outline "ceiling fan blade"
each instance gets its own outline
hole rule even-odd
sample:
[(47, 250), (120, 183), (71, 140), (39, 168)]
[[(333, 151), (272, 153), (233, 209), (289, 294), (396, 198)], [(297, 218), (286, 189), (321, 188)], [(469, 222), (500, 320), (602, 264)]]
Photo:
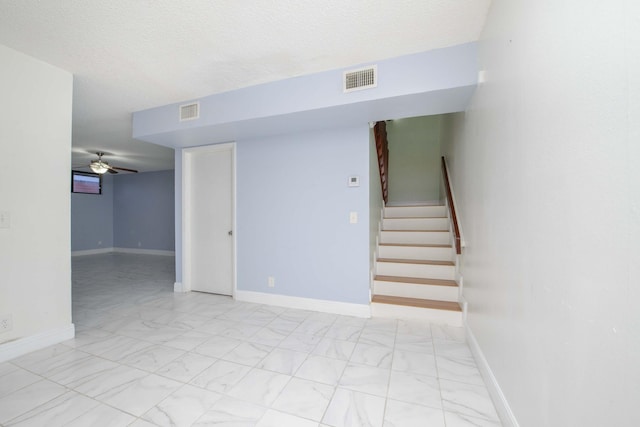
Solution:
[(120, 170), (134, 173), (138, 173), (138, 171), (133, 169), (131, 169), (120, 167), (111, 166), (111, 169), (116, 169)]
[(107, 171), (112, 174), (118, 174), (118, 170), (117, 172), (113, 167), (109, 167)]

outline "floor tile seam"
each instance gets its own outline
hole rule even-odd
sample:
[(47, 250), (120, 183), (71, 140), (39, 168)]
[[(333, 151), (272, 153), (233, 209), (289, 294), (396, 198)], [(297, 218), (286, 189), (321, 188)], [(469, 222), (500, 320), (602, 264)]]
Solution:
[[(489, 400), (496, 413), (496, 418), (490, 418), (483, 416), (479, 414), (475, 415), (471, 415), (460, 412), (452, 409), (448, 409), (444, 407), (444, 402), (449, 402), (451, 401), (443, 399), (443, 409), (448, 412), (459, 415), (463, 417), (467, 417), (476, 418), (482, 420), (496, 422), (494, 421), (501, 422), (494, 405), (493, 401), (489, 395)], [(475, 409), (466, 405), (457, 404), (469, 409), (477, 413)], [(456, 402), (451, 402), (454, 403)]]
[[(41, 376), (45, 379), (49, 379), (43, 374), (45, 373), (40, 373), (32, 370), (27, 367), (21, 366), (13, 362), (8, 361), (14, 366), (18, 368), (29, 372), (35, 375)], [(72, 347), (64, 346), (69, 348), (70, 350), (60, 353), (56, 356), (71, 352), (72, 351), (77, 351), (82, 353), (86, 353), (87, 357), (93, 356), (90, 353), (76, 349), (76, 348)], [(38, 361), (35, 365), (37, 366), (43, 361)], [(78, 361), (74, 359), (74, 361), (69, 363), (75, 363)], [(16, 360), (20, 357), (18, 357), (13, 360)], [(59, 345), (65, 345), (60, 343)], [(47, 360), (52, 358), (48, 358)], [(44, 347), (47, 348), (49, 347)], [(40, 349), (43, 350), (45, 349)]]
[(404, 371), (395, 369), (391, 369), (392, 375), (394, 372), (398, 373), (410, 375), (417, 375), (427, 377), (431, 379), (437, 380), (440, 378), (436, 375), (432, 375), (424, 373), (418, 373), (411, 371)]
[[(183, 353), (182, 354), (175, 357), (168, 362), (152, 371), (147, 370), (143, 368), (135, 366), (135, 365), (122, 362), (117, 362), (121, 364), (121, 365), (137, 369), (142, 370), (146, 372), (155, 373), (160, 369), (169, 364), (172, 363), (179, 358), (184, 356), (186, 353), (186, 351), (169, 347), (158, 345), (167, 349), (174, 350), (183, 351)], [(122, 360), (126, 359), (130, 356), (134, 354), (136, 354), (149, 348), (151, 347), (147, 347), (145, 348), (140, 350), (127, 356), (123, 359)]]
[(482, 388), (488, 391), (487, 386), (483, 383), (484, 384), (471, 383), (458, 380), (441, 377), (439, 375), (438, 380), (441, 381), (451, 382), (459, 384), (467, 385), (469, 386)]
[[(332, 387), (332, 393), (320, 419), (321, 420), (316, 420), (311, 418), (305, 417), (298, 414), (292, 412), (288, 412), (287, 410), (275, 408), (273, 406), (278, 400), (278, 399), (283, 393), (286, 386), (281, 390), (279, 394), (269, 407), (268, 409), (271, 409), (289, 414), (314, 422), (321, 423), (324, 418), (337, 389), (337, 385), (334, 386), (317, 382), (317, 381), (308, 380), (306, 379), (298, 378), (298, 379)], [(292, 377), (287, 384), (288, 385), (293, 379), (298, 377)]]
[(337, 384), (333, 386), (333, 391), (328, 403), (320, 419), (319, 424), (322, 424), (332, 403), (337, 391), (339, 387), (339, 385)]
[[(152, 345), (160, 345), (162, 344), (152, 341), (148, 340), (144, 338), (135, 337), (118, 333), (116, 332), (112, 332), (112, 335), (115, 336), (126, 338), (143, 342), (148, 343)], [(86, 344), (89, 345), (91, 344)]]
[[(436, 371), (436, 379), (438, 386), (438, 394), (440, 397), (440, 404), (442, 408), (443, 412), (443, 416), (444, 418), (444, 413), (445, 407), (444, 402), (444, 398), (440, 381), (440, 374), (438, 364), (435, 341), (432, 340), (432, 344), (433, 350), (434, 360)], [(445, 419), (445, 426), (446, 424), (446, 417)]]
[[(251, 367), (246, 365), (241, 365), (249, 368), (246, 373), (243, 374), (240, 378), (236, 380), (234, 384), (227, 390), (219, 393), (223, 394), (224, 396), (244, 401), (244, 402), (251, 403), (255, 404), (255, 402), (251, 402), (231, 395), (229, 393), (249, 375), (251, 371), (258, 368)], [(210, 391), (214, 391), (215, 390), (210, 390), (205, 387), (199, 387)], [(197, 387), (195, 384), (190, 384)], [(228, 360), (224, 362), (229, 362)], [(234, 363), (233, 361), (229, 363)], [(258, 406), (263, 406), (262, 404)], [(267, 371), (270, 372), (272, 371)]]
[[(0, 395), (0, 401), (3, 399), (8, 397), (26, 388), (44, 380), (50, 381), (52, 381), (47, 378), (42, 376), (42, 375), (35, 372), (33, 372), (23, 368), (20, 368), (26, 371), (30, 374), (37, 376), (39, 379), (24, 385), (18, 388), (13, 390), (6, 394), (2, 395)], [(61, 385), (62, 384), (56, 383), (57, 384)]]
[(291, 381), (294, 377), (293, 375), (289, 375), (270, 371), (264, 370), (270, 373), (275, 373), (279, 375), (285, 375), (289, 377), (289, 378), (278, 394), (268, 406), (248, 400), (246, 400), (242, 397), (238, 397), (230, 394), (253, 370), (261, 369), (259, 368), (251, 368), (246, 374), (242, 376), (242, 378), (237, 381), (229, 390), (222, 393), (227, 397), (243, 401), (244, 402), (256, 405), (267, 408), (267, 409), (271, 408), (271, 405), (275, 402), (282, 392)]
[[(96, 401), (99, 405), (103, 405), (122, 413), (126, 414), (133, 417), (135, 420), (131, 423), (127, 424), (130, 425), (139, 420), (148, 421), (142, 419), (141, 416), (138, 416), (123, 409), (116, 407), (109, 403), (99, 400), (95, 397), (91, 397), (78, 392), (78, 393), (83, 395), (84, 396)], [(155, 425), (157, 425), (154, 423), (150, 423)]]
[[(223, 394), (223, 399), (225, 398), (235, 400), (243, 403), (247, 403), (254, 406), (264, 409), (264, 412), (256, 422), (256, 424), (261, 421), (266, 413), (271, 407), (241, 399), (236, 397), (230, 396)], [(208, 412), (212, 410), (212, 409), (218, 402), (216, 401), (215, 403), (195, 420), (193, 424), (197, 424)], [(151, 423), (155, 425), (157, 424)], [(148, 420), (143, 420), (146, 421)]]
[[(386, 399), (386, 405), (390, 401), (407, 404), (414, 405), (425, 408), (441, 411), (444, 419), (444, 414), (446, 411), (443, 406), (437, 407), (430, 405), (418, 402), (412, 401), (404, 401), (396, 398), (388, 397)], [(452, 412), (453, 411), (449, 411), (447, 412)]]
[(4, 362), (1, 362), (0, 365), (5, 364), (12, 366), (14, 369), (14, 370), (4, 373), (6, 374), (0, 375), (0, 379), (5, 376), (10, 374), (21, 368), (13, 363), (11, 362), (16, 358), (12, 359), (11, 359)]
[[(486, 385), (482, 385), (472, 384), (462, 382), (438, 377), (438, 381), (443, 409), (446, 409), (444, 402), (451, 402), (443, 397), (442, 392), (442, 386), (441, 382), (445, 381), (472, 386), (485, 388), (488, 395), (488, 390), (486, 389)], [(474, 416), (471, 417), (479, 418), (483, 420), (494, 421), (499, 421), (499, 418), (494, 419), (485, 417), (480, 415)], [(471, 416), (461, 412), (449, 409), (448, 411), (459, 415), (466, 416)], [(495, 409), (495, 405), (489, 394), (489, 401), (494, 409), (497, 417), (497, 412)], [(475, 412), (477, 412), (474, 408), (468, 407)], [(468, 405), (463, 405), (466, 407)]]
[(477, 368), (477, 363), (473, 357), (461, 356), (451, 355), (447, 355), (437, 354), (436, 352), (435, 356), (436, 360), (441, 359), (446, 360), (450, 360), (456, 363), (468, 365), (466, 366), (472, 366)]
[(463, 418), (470, 418), (473, 420), (484, 421), (488, 421), (494, 423), (498, 422), (497, 423), (501, 426), (502, 426), (502, 422), (499, 417), (495, 418), (496, 419), (466, 414), (453, 410), (449, 410), (445, 409), (444, 411), (445, 415), (445, 419), (447, 413), (459, 416)]
[[(459, 358), (440, 356), (436, 356), (435, 359), (437, 363), (443, 363), (449, 362), (460, 366), (464, 368), (476, 370), (481, 377), (479, 369), (475, 360), (471, 360), (466, 358)], [(484, 384), (484, 379), (483, 382)]]
[[(344, 388), (348, 390), (365, 394), (372, 396), (380, 397), (386, 399), (387, 399), (389, 392), (390, 383), (391, 375), (391, 371), (389, 368), (388, 373), (387, 382), (385, 390), (384, 396), (368, 392), (352, 389), (345, 385), (341, 384), (342, 376), (344, 376), (344, 372), (343, 373), (341, 377), (338, 381), (337, 386)], [(359, 364), (353, 364), (358, 365), (364, 367), (371, 367), (371, 366)], [(345, 372), (348, 366), (347, 364), (344, 370)], [(386, 369), (380, 368), (376, 368), (384, 370)]]
[[(150, 344), (149, 345), (138, 350), (134, 352), (118, 358), (116, 359), (110, 359), (104, 356), (104, 354), (88, 353), (93, 356), (101, 358), (112, 362), (117, 363), (124, 365), (124, 364), (120, 362), (125, 358), (129, 356), (130, 354), (134, 354), (138, 352), (153, 346), (154, 345), (155, 345), (153, 342), (147, 341), (140, 339), (137, 340), (148, 344)], [(111, 350), (106, 350), (107, 352)], [(128, 337), (126, 338), (130, 338), (132, 337)]]
[[(102, 396), (112, 390), (113, 388), (93, 397), (87, 395), (74, 390), (73, 391), (84, 396), (96, 401), (101, 404), (111, 407), (111, 408), (129, 415), (133, 417), (137, 420), (149, 421), (142, 418), (142, 416), (159, 403), (163, 401), (172, 395), (180, 389), (186, 384), (181, 384), (178, 388), (163, 398), (142, 414), (139, 416), (127, 411), (127, 410), (117, 407), (103, 400), (100, 400), (99, 397)], [(132, 380), (114, 387), (115, 388), (122, 386), (122, 385), (127, 384), (127, 387), (133, 383), (141, 380), (155, 374), (151, 373), (147, 373), (148, 375), (138, 378)], [(152, 424), (156, 424), (151, 422), (150, 422)], [(179, 382), (174, 380), (172, 381)]]
[[(382, 397), (386, 399), (388, 395), (389, 391), (391, 376), (391, 370), (389, 369), (385, 396), (382, 396), (368, 392), (364, 391), (356, 390), (351, 389), (341, 383), (342, 378), (349, 364), (347, 363), (337, 382), (335, 386), (337, 388), (342, 388), (351, 391), (365, 394), (371, 396)], [(357, 365), (359, 366), (372, 368), (368, 365), (358, 364), (354, 363), (353, 365)], [(387, 370), (382, 368), (376, 368), (378, 369)]]
[(214, 406), (220, 400), (226, 396), (221, 393), (206, 389), (203, 389), (189, 384), (183, 383), (180, 387), (170, 394), (162, 399), (137, 418), (144, 421), (145, 421), (154, 425), (158, 425), (149, 419), (144, 417), (155, 408), (158, 408), (159, 405), (169, 399), (177, 393), (184, 388), (188, 386), (201, 389), (208, 392), (214, 393), (220, 396), (204, 410), (198, 417), (195, 422), (200, 418)]
[[(184, 354), (162, 366), (154, 373), (165, 378), (191, 385), (195, 385), (190, 383), (193, 380), (216, 363), (222, 359), (210, 356), (206, 356), (201, 354), (189, 351), (186, 351)], [(191, 379), (186, 382), (169, 377), (158, 372), (159, 370), (164, 368), (173, 363), (180, 358), (183, 358), (190, 355), (205, 357), (212, 359), (214, 359), (214, 361), (194, 375)]]
[(398, 328), (398, 324), (396, 321), (396, 332), (394, 335), (394, 341), (393, 345), (391, 349), (391, 357), (389, 373), (386, 390), (385, 401), (382, 417), (382, 423), (384, 424), (385, 418), (386, 420), (387, 411), (389, 396), (389, 392), (391, 389), (391, 380), (393, 369), (392, 369), (395, 356), (395, 346), (397, 335)]
[[(43, 378), (46, 380), (62, 387), (66, 390), (58, 395), (22, 413), (11, 419), (6, 421), (6, 423), (10, 423), (22, 416), (37, 409), (42, 407), (59, 398), (65, 394), (71, 392), (80, 395), (96, 402), (98, 404), (84, 412), (77, 417), (70, 421), (72, 421), (82, 416), (97, 406), (102, 403), (96, 399), (79, 392), (71, 388), (47, 378)], [(41, 381), (37, 381), (29, 385), (35, 384)]]
[(96, 402), (96, 405), (81, 414), (68, 422), (70, 423), (76, 420), (85, 415), (94, 409), (101, 405), (104, 405), (112, 408), (113, 409), (135, 417), (135, 415), (129, 413), (104, 402), (98, 400), (85, 394), (69, 388), (67, 387), (68, 390)]
[[(121, 362), (111, 360), (98, 355), (89, 354), (89, 356), (111, 363), (117, 364), (117, 365), (131, 368), (130, 366), (120, 363)], [(59, 380), (55, 380), (50, 377), (43, 377), (46, 379), (74, 391), (77, 391), (66, 384), (59, 382)], [(118, 368), (117, 367), (111, 367), (97, 371), (98, 372), (92, 372), (89, 376), (100, 374), (113, 369)]]

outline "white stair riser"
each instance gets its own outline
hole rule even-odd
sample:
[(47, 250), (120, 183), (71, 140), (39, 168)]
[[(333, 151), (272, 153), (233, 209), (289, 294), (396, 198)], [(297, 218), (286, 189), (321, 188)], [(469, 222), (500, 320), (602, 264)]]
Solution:
[(454, 311), (411, 307), (378, 303), (371, 303), (371, 313), (373, 317), (380, 317), (400, 319), (411, 319), (422, 320), (431, 322), (448, 324), (454, 326), (462, 326), (462, 313)]
[(449, 230), (449, 222), (448, 218), (385, 218), (383, 221), (383, 230), (442, 230), (446, 231)]
[(374, 280), (374, 294), (379, 295), (385, 295), (412, 298), (416, 298), (443, 301), (458, 301), (459, 288), (455, 286), (446, 286), (430, 285), (395, 282), (391, 282)]
[(384, 211), (384, 215), (386, 218), (417, 217), (441, 217), (447, 215), (446, 208), (445, 206), (412, 206), (408, 207), (385, 207)]
[(450, 244), (450, 233), (441, 231), (429, 232), (414, 232), (392, 231), (382, 231), (380, 243), (406, 243), (429, 244)]
[(454, 280), (455, 278), (455, 270), (454, 266), (416, 264), (385, 262), (376, 262), (376, 275), (409, 277)]
[(382, 258), (408, 259), (423, 260), (450, 261), (454, 261), (454, 253), (452, 248), (422, 247), (400, 246), (390, 246), (380, 245), (378, 251), (379, 257)]

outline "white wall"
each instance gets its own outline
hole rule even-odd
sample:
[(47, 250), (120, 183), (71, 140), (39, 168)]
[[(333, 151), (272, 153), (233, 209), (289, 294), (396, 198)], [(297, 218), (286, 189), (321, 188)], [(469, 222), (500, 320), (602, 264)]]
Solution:
[[(0, 316), (12, 314), (13, 330), (0, 334), (0, 343), (13, 344), (9, 341), (71, 327), (70, 206), (72, 75), (66, 72), (0, 45), (0, 211), (10, 211), (11, 221), (10, 229), (0, 228)], [(5, 345), (0, 345), (1, 354)]]
[(389, 205), (397, 204), (428, 203), (434, 204), (440, 202), (441, 178), (441, 127), (442, 115), (434, 115), (393, 120), (387, 123), (387, 132), (389, 144)]
[(466, 114), (457, 114), (452, 125), (453, 141), (446, 149), (467, 244), (462, 265), (465, 297), (469, 304), (468, 322), (520, 426), (640, 426), (638, 403), (640, 392), (640, 290), (640, 2), (613, 0), (608, 2), (580, 1), (546, 2), (494, 0), (481, 41), (480, 64), (488, 80), (478, 88)]
[(369, 239), (370, 247), (370, 268), (372, 269), (374, 265), (374, 261), (373, 256), (377, 248), (377, 239), (379, 228), (379, 224), (382, 217), (382, 209), (384, 205), (380, 176), (379, 161), (378, 159), (374, 132), (371, 128), (369, 135), (369, 223), (370, 235)]

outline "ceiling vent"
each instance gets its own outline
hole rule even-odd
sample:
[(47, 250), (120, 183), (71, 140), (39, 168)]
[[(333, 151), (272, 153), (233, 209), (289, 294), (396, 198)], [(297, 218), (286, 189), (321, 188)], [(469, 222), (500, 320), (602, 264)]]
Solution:
[(180, 117), (180, 121), (194, 120), (199, 118), (199, 101), (194, 103), (186, 104), (180, 106), (179, 109)]
[(377, 66), (373, 65), (368, 67), (346, 71), (344, 73), (344, 78), (343, 80), (344, 84), (343, 89), (344, 93), (365, 89), (377, 87)]

